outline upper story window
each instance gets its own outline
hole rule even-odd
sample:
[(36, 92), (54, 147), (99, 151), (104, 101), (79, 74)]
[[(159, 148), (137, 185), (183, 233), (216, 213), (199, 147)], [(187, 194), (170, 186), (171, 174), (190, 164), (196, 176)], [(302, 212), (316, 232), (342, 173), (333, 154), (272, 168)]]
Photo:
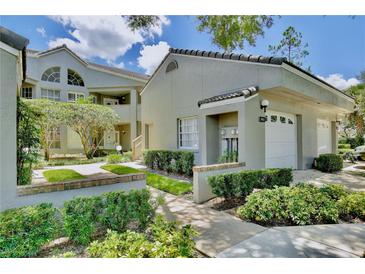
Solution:
[(178, 124), (179, 148), (188, 149), (197, 149), (199, 148), (198, 127), (198, 119), (195, 117), (190, 117), (188, 118), (184, 118), (178, 119)]
[(21, 97), (28, 99), (32, 99), (33, 98), (32, 93), (32, 87), (23, 87), (21, 93)]
[(68, 69), (68, 83), (69, 85), (80, 86), (84, 86), (84, 82), (80, 75), (76, 72), (70, 69)]
[(60, 83), (60, 67), (52, 67), (48, 69), (42, 74), (41, 80), (44, 81)]
[(68, 94), (68, 102), (75, 102), (79, 99), (84, 99), (85, 97), (86, 96), (82, 93), (70, 92)]
[(41, 92), (41, 98), (57, 101), (60, 101), (60, 90), (44, 89), (42, 87)]

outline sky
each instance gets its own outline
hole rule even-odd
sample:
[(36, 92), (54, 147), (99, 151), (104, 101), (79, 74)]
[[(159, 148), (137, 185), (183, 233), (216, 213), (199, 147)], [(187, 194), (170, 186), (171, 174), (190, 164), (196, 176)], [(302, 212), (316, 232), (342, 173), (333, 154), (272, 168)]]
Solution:
[[(124, 18), (119, 16), (0, 16), (0, 25), (10, 29), (30, 39), (29, 49), (42, 50), (65, 44), (80, 56), (91, 61), (151, 75), (170, 47), (189, 49), (221, 51), (218, 47), (212, 44), (210, 35), (196, 31), (198, 22), (195, 16), (160, 16), (160, 24), (146, 31), (132, 31), (128, 28)], [(283, 31), (289, 26), (293, 26), (297, 31), (302, 33), (302, 41), (308, 43), (309, 55), (303, 60), (303, 67), (311, 67), (312, 73), (327, 81), (340, 89), (344, 89), (359, 82), (356, 77), (365, 67), (365, 16), (358, 16), (354, 18), (347, 16), (275, 16), (273, 26), (269, 29), (265, 29), (264, 36), (257, 39), (255, 46), (244, 45), (244, 49), (234, 51), (239, 53), (271, 56), (267, 46), (277, 44), (282, 38)]]

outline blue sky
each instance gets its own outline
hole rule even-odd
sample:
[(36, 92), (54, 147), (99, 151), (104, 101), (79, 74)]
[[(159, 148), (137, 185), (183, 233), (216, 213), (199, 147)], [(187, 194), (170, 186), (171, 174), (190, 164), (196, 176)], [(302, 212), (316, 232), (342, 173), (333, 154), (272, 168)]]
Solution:
[[(84, 58), (103, 64), (107, 64), (139, 72), (151, 74), (169, 47), (220, 51), (217, 47), (211, 44), (211, 40), (209, 34), (196, 32), (197, 19), (193, 16), (164, 16), (161, 25), (148, 32), (131, 32), (120, 17), (107, 16), (103, 17), (71, 17), (63, 16), (57, 17), (35, 16), (1, 16), (0, 24), (26, 37), (30, 40), (29, 48), (43, 50), (65, 43), (73, 50)], [(258, 38), (255, 47), (245, 46), (244, 51), (238, 50), (239, 53), (269, 55), (268, 45), (277, 43), (281, 39), (282, 33), (288, 26), (292, 26), (303, 34), (303, 41), (308, 43), (310, 54), (303, 63), (304, 67), (311, 66), (312, 72), (340, 88), (356, 83), (355, 77), (361, 70), (365, 70), (365, 16), (358, 16), (353, 19), (347, 16), (275, 16), (273, 27), (265, 31), (265, 36)]]

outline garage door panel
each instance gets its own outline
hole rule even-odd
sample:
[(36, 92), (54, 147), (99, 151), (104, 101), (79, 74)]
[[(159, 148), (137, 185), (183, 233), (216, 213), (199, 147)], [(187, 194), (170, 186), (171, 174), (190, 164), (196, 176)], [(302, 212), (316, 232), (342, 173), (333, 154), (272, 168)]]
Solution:
[(296, 117), (292, 114), (269, 111), (267, 114), (268, 116), (268, 120), (265, 126), (265, 148), (266, 168), (282, 168), (287, 167), (296, 168), (297, 156), (296, 124)]

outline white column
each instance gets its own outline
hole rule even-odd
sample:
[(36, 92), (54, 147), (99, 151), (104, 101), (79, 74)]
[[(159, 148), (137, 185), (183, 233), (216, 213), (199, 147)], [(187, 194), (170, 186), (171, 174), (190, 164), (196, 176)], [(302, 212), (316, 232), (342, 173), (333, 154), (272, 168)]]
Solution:
[(131, 143), (133, 142), (131, 141), (137, 137), (137, 106), (138, 102), (137, 97), (137, 91), (135, 90), (131, 90), (130, 93), (130, 133)]

